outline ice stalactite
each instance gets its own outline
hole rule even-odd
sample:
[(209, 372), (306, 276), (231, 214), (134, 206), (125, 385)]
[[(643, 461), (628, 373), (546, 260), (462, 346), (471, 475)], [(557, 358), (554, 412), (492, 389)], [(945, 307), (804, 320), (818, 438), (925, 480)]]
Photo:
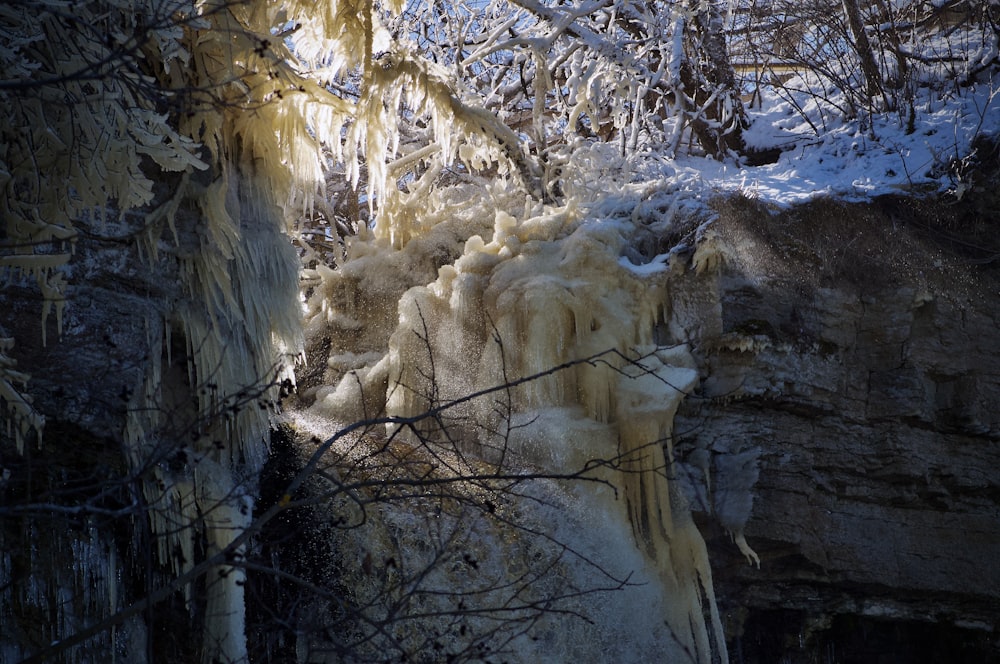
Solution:
[[(214, 657), (222, 656), (238, 660), (243, 657), (246, 650), (244, 590), (246, 578), (245, 570), (238, 564), (243, 561), (245, 546), (236, 548), (226, 559), (236, 564), (219, 564), (206, 574), (205, 641), (207, 651)], [(197, 499), (204, 521), (208, 544), (207, 555), (212, 556), (224, 552), (251, 524), (253, 509), (253, 500), (244, 487), (235, 484), (232, 471), (228, 466), (204, 460), (197, 467), (195, 475), (199, 490)]]
[[(198, 539), (205, 539), (207, 557), (222, 553), (250, 523), (257, 478), (266, 458), (270, 416), (281, 381), (291, 378), (296, 351), (301, 347), (296, 274), (298, 259), (282, 231), (282, 213), (268, 194), (266, 183), (233, 168), (198, 198), (206, 227), (181, 240), (180, 279), (185, 295), (173, 303), (161, 324), (148, 324), (149, 347), (163, 350), (147, 366), (145, 385), (129, 412), (126, 440), (132, 472), (145, 477), (144, 492), (158, 562), (179, 577), (199, 562)], [(207, 574), (205, 585), (204, 661), (246, 662), (244, 623), (243, 571), (232, 564), (219, 564)], [(190, 587), (182, 588), (189, 603), (192, 595)]]
[[(664, 659), (688, 657), (697, 662), (726, 661), (726, 650), (704, 543), (679, 492), (670, 483), (672, 424), (678, 404), (699, 382), (695, 362), (687, 346), (670, 332), (670, 272), (666, 257), (638, 267), (622, 257), (636, 225), (625, 214), (601, 218), (571, 202), (560, 208), (495, 209), (492, 237), (469, 236), (458, 259), (441, 267), (434, 282), (408, 290), (399, 301), (399, 319), (383, 360), (346, 375), (339, 388), (320, 389), (315, 410), (337, 419), (350, 410), (362, 384), (373, 390), (377, 382), (364, 379), (378, 373), (386, 389), (385, 412), (406, 418), (481, 390), (535, 376), (511, 389), (504, 398), (492, 393), (448, 411), (444, 417), (420, 422), (432, 438), (435, 428), (448, 427), (448, 439), (488, 463), (517, 460), (552, 473), (571, 473), (596, 460), (603, 460), (595, 475), (620, 488), (620, 492), (579, 491), (586, 512), (617, 515), (617, 522), (630, 524), (634, 541), (626, 547), (641, 552), (646, 570), (639, 577), (653, 579), (660, 589), (659, 603), (670, 634)], [(593, 541), (607, 541), (620, 548), (607, 524), (596, 527)], [(616, 559), (632, 555), (622, 549)]]
[(26, 373), (15, 370), (16, 361), (6, 355), (14, 345), (14, 338), (0, 336), (0, 426), (5, 426), (8, 435), (13, 437), (19, 454), (23, 454), (25, 441), (33, 431), (40, 442), (44, 425), (44, 417), (33, 408), (31, 397), (15, 387), (18, 383), (25, 387), (31, 377)]

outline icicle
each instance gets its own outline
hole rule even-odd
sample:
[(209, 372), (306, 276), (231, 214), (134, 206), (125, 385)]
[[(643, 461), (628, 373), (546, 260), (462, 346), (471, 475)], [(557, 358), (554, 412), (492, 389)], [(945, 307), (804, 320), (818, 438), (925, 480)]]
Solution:
[[(246, 579), (245, 569), (239, 565), (243, 558), (245, 546), (233, 551), (230, 559), (237, 564), (221, 564), (209, 571), (206, 577), (206, 634), (204, 640), (206, 647), (202, 660), (207, 664), (214, 661), (246, 662), (244, 587)], [(198, 490), (198, 508), (204, 519), (208, 544), (208, 555), (213, 556), (227, 549), (234, 539), (250, 525), (253, 509), (253, 500), (234, 485), (231, 469), (204, 458), (198, 466), (196, 474)]]
[(7, 434), (14, 438), (18, 456), (24, 453), (24, 442), (33, 430), (37, 438), (38, 445), (41, 446), (45, 418), (32, 407), (30, 397), (15, 388), (13, 384), (18, 383), (24, 388), (30, 379), (28, 374), (15, 370), (16, 362), (4, 353), (13, 349), (15, 339), (0, 337), (0, 425), (6, 425)]

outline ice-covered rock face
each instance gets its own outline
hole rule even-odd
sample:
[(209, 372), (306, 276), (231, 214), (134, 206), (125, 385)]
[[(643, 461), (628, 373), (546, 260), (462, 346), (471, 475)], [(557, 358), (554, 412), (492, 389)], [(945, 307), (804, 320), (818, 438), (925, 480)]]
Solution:
[[(358, 417), (361, 401), (366, 414), (413, 418), (433, 409), (442, 409), (438, 417), (423, 419), (401, 434), (419, 445), (448, 445), (496, 472), (527, 471), (567, 477), (581, 473), (600, 482), (547, 482), (548, 501), (573, 503), (573, 512), (534, 517), (577, 524), (575, 528), (552, 528), (554, 538), (576, 550), (592, 552), (602, 568), (645, 586), (617, 590), (618, 598), (595, 595), (579, 601), (575, 611), (598, 620), (609, 601), (625, 613), (571, 647), (549, 645), (564, 654), (579, 648), (592, 654), (613, 642), (629, 641), (636, 657), (655, 651), (707, 662), (726, 653), (704, 544), (679, 493), (670, 488), (672, 418), (679, 404), (698, 382), (698, 373), (669, 301), (671, 274), (685, 271), (662, 254), (640, 266), (624, 256), (644, 222), (635, 213), (641, 192), (621, 192), (624, 202), (616, 209), (591, 207), (575, 199), (560, 208), (475, 204), (478, 218), (493, 219), (492, 229), (467, 236), (456, 259), (442, 263), (435, 278), (403, 292), (398, 303), (398, 320), (381, 357), (340, 346), (331, 357), (331, 386), (318, 388), (313, 413), (343, 421)], [(359, 277), (359, 283), (381, 283), (385, 270), (420, 252), (411, 244), (401, 250), (366, 248), (363, 260), (372, 277)], [(337, 321), (340, 313), (329, 309), (329, 293), (342, 289), (343, 279), (334, 271), (309, 303), (314, 315)], [(364, 310), (350, 313), (362, 330), (366, 325)], [(447, 222), (427, 235), (448, 233)], [(342, 373), (353, 356), (359, 365)], [(342, 270), (356, 270), (349, 259)]]

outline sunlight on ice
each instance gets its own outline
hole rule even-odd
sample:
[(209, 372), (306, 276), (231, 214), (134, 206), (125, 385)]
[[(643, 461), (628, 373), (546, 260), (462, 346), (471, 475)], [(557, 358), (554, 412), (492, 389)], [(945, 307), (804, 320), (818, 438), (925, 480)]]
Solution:
[[(476, 452), (485, 463), (508, 462), (550, 473), (573, 473), (600, 459), (603, 463), (589, 474), (619, 488), (617, 492), (604, 488), (547, 486), (551, 496), (567, 491), (583, 513), (605, 515), (584, 532), (563, 533), (575, 547), (599, 547), (599, 557), (659, 589), (638, 603), (624, 600), (622, 623), (645, 623), (653, 607), (670, 629), (653, 630), (632, 647), (637, 652), (686, 653), (705, 663), (727, 653), (705, 546), (679, 491), (669, 481), (673, 416), (680, 402), (699, 383), (695, 362), (684, 341), (670, 333), (670, 279), (686, 270), (670, 270), (670, 255), (658, 255), (641, 266), (621, 256), (638, 221), (593, 216), (584, 200), (573, 199), (560, 208), (526, 209), (513, 202), (480, 197), (470, 202), (471, 216), (492, 220), (492, 228), (446, 219), (425, 220), (414, 226), (427, 229), (401, 248), (371, 244), (363, 252), (360, 282), (379, 282), (396, 263), (418, 262), (421, 250), (450, 243), (459, 258), (443, 264), (429, 280), (399, 291), (398, 317), (386, 339), (381, 360), (367, 348), (339, 348), (332, 352), (338, 363), (356, 353), (357, 365), (330, 373), (335, 384), (315, 391), (314, 415), (344, 422), (358, 416), (361, 401), (366, 412), (408, 417), (481, 390), (534, 376), (508, 390), (479, 397), (453, 411), (456, 443)], [(332, 273), (316, 290), (308, 310), (330, 320), (330, 301), (347, 276)], [(709, 236), (696, 259), (697, 275), (716, 268), (723, 258)], [(336, 311), (369, 326), (364, 311)], [(583, 614), (600, 608), (580, 600)], [(338, 272), (355, 270), (350, 259)], [(623, 538), (618, 528), (624, 525), (632, 534)], [(437, 426), (429, 420), (416, 426)]]

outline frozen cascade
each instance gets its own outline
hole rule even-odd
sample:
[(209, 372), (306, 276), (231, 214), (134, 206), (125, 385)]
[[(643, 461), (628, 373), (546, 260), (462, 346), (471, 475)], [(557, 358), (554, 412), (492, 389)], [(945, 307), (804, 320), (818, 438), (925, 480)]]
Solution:
[[(456, 242), (458, 258), (441, 266), (435, 279), (405, 290), (399, 286), (398, 322), (391, 333), (383, 328), (385, 355), (347, 342), (331, 351), (329, 385), (315, 390), (310, 416), (346, 421), (366, 413), (411, 417), (452, 400), (513, 381), (513, 389), (488, 393), (448, 410), (447, 417), (420, 421), (428, 440), (443, 426), (462, 459), (475, 458), (485, 464), (509, 464), (551, 474), (569, 474), (594, 465), (587, 475), (605, 482), (565, 486), (552, 482), (538, 484), (544, 507), (523, 508), (574, 551), (588, 552), (601, 568), (631, 581), (613, 594), (583, 595), (571, 609), (596, 621), (585, 629), (562, 623), (543, 640), (518, 642), (519, 657), (590, 661), (613, 642), (622, 661), (728, 661), (705, 546), (681, 494), (669, 481), (673, 416), (680, 402), (698, 383), (695, 361), (684, 342), (692, 323), (670, 308), (670, 281), (686, 269), (662, 256), (640, 267), (622, 258), (637, 223), (631, 216), (570, 202), (562, 208), (542, 209), (502, 199), (489, 215), (493, 228), (482, 226), (486, 204), (472, 205), (468, 218), (425, 221), (426, 236), (397, 250), (377, 241), (357, 242), (348, 250), (357, 258), (326, 274), (308, 304), (312, 321), (349, 319), (365, 330), (365, 310), (338, 311), (332, 302), (345, 301), (346, 280), (378, 285), (399, 277), (397, 266), (417, 262), (422, 249)], [(499, 545), (480, 533), (476, 550), (483, 561)], [(360, 358), (353, 371), (340, 371), (349, 357)], [(586, 572), (563, 572), (586, 586)]]

